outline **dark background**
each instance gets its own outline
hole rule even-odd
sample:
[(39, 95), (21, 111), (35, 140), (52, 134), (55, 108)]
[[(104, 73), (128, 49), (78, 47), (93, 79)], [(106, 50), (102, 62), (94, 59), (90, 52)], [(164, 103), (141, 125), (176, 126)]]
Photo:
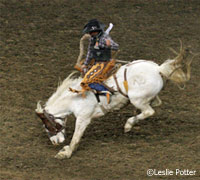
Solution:
[[(159, 94), (164, 104), (156, 109), (156, 114), (134, 127), (130, 133), (124, 135), (123, 128), (128, 117), (132, 116), (134, 109), (131, 105), (118, 112), (111, 113), (94, 121), (87, 130), (76, 153), (70, 159), (58, 160), (53, 157), (64, 145), (54, 147), (48, 139), (40, 121), (36, 116), (34, 112), (38, 100), (46, 101), (56, 89), (59, 79), (63, 80), (72, 71), (79, 53), (79, 41), (82, 35), (82, 28), (89, 19), (97, 18), (107, 25), (111, 22), (115, 25), (111, 33), (112, 38), (120, 45), (120, 52), (116, 58), (130, 61), (136, 59), (142, 59), (153, 60), (160, 65), (164, 60), (175, 57), (168, 47), (179, 50), (180, 46), (179, 39), (183, 41), (184, 46), (190, 47), (194, 53), (200, 53), (200, 1), (196, 0), (98, 0), (36, 0), (0, 0), (0, 149), (0, 179), (5, 180), (106, 180), (121, 179), (125, 180), (168, 179), (189, 179), (194, 180), (200, 178), (200, 105), (200, 88), (199, 57), (195, 58), (192, 65), (192, 76), (184, 91), (180, 91), (172, 82)], [(196, 176), (160, 176), (148, 177), (145, 172), (150, 168), (160, 170), (188, 169), (197, 171)], [(67, 138), (65, 144), (69, 144), (74, 128), (74, 119), (72, 116), (67, 123)]]

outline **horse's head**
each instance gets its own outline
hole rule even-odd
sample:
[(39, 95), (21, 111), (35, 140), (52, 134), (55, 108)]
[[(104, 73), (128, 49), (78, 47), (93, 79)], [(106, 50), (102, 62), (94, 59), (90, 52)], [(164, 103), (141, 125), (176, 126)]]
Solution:
[(69, 91), (69, 87), (75, 85), (79, 85), (81, 79), (75, 80), (71, 78), (75, 73), (76, 72), (72, 72), (61, 84), (60, 83), (55, 93), (50, 97), (46, 103), (44, 108), (43, 109), (40, 103), (41, 102), (38, 102), (36, 110), (35, 110), (37, 115), (42, 121), (46, 131), (52, 143), (56, 145), (57, 144), (62, 143), (65, 139), (65, 125), (67, 120), (66, 116), (70, 114), (71, 114), (71, 109), (70, 111), (72, 100), (75, 95)]
[(49, 113), (48, 110), (42, 108), (40, 102), (38, 102), (36, 112), (37, 116), (42, 120), (43, 124), (44, 127), (47, 133), (49, 138), (53, 145), (58, 145), (60, 143), (64, 142), (65, 138), (65, 127), (66, 121), (67, 119), (63, 116), (54, 116), (54, 115)]

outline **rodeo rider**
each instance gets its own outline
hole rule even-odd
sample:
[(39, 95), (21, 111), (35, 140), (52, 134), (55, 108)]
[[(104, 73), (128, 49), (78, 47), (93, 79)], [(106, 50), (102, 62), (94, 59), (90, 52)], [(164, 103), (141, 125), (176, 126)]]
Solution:
[[(111, 59), (111, 50), (117, 51), (119, 46), (118, 44), (113, 41), (109, 35), (104, 32), (104, 29), (105, 25), (100, 22), (96, 19), (92, 19), (84, 26), (83, 33), (89, 33), (91, 36), (88, 49), (87, 55), (85, 60), (82, 66), (82, 70), (85, 74), (85, 75), (81, 83), (81, 86), (83, 90), (83, 94), (86, 91), (93, 89), (97, 91), (103, 93), (107, 96), (107, 100), (109, 104), (110, 98), (110, 94), (111, 94), (107, 87), (105, 87), (102, 83), (107, 77), (107, 72), (114, 67), (114, 60)], [(92, 60), (94, 63), (92, 67), (88, 71), (88, 67)]]

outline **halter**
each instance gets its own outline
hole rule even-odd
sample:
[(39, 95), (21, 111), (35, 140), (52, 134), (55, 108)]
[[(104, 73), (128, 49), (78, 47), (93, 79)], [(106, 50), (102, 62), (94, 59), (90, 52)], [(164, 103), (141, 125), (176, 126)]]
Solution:
[(43, 112), (44, 113), (37, 113), (37, 114), (41, 119), (45, 127), (49, 132), (51, 135), (55, 135), (60, 132), (66, 127), (62, 125), (61, 124), (56, 122), (55, 120), (57, 119), (64, 120), (64, 118), (59, 117), (55, 117), (51, 114), (47, 113), (44, 109)]

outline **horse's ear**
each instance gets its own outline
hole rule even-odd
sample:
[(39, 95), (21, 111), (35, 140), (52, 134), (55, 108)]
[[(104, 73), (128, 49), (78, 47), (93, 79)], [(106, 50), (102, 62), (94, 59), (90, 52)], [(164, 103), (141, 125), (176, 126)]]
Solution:
[(41, 105), (41, 101), (38, 101), (37, 106), (37, 108), (35, 110), (36, 114), (43, 114), (43, 109)]

